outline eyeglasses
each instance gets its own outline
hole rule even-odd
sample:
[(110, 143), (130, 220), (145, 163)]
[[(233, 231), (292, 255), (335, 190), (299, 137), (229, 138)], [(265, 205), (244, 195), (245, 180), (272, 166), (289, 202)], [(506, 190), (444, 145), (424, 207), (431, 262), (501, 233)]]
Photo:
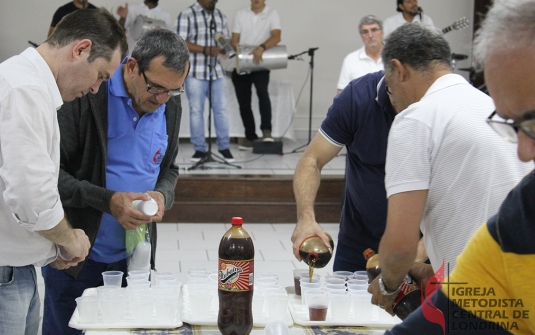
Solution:
[(393, 94), (390, 90), (387, 84), (385, 84), (385, 88), (386, 92), (388, 95), (392, 95)]
[(367, 30), (369, 29), (362, 30), (359, 32), (363, 35), (366, 35), (370, 33), (370, 31), (373, 35), (374, 34), (382, 30), (379, 28), (370, 28), (372, 29)]
[(169, 90), (161, 88), (152, 87), (147, 78), (143, 70), (142, 72), (141, 72), (143, 76), (147, 86), (147, 92), (151, 94), (161, 94), (165, 93), (170, 96), (178, 96), (185, 92), (185, 89), (184, 82), (181, 88), (174, 90)]
[(511, 120), (493, 120), (493, 117), (498, 114), (495, 110), (486, 120), (489, 125), (501, 136), (506, 140), (513, 143), (518, 143), (518, 131), (520, 130), (533, 140), (535, 140), (535, 119), (530, 119), (521, 121), (516, 123)]

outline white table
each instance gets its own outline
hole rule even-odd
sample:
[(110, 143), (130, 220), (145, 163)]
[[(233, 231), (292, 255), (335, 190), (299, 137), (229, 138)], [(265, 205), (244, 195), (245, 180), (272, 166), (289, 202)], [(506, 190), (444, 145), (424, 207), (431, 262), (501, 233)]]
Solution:
[[(290, 81), (286, 80), (270, 80), (268, 89), (272, 106), (272, 136), (277, 137), (285, 137), (291, 139), (295, 139), (294, 128), (292, 122), (295, 104), (293, 90)], [(225, 93), (227, 100), (227, 111), (229, 122), (229, 133), (230, 137), (244, 137), (244, 129), (234, 88), (231, 78), (225, 75)], [(181, 95), (182, 103), (182, 116), (179, 137), (186, 138), (190, 138), (190, 127), (189, 104), (186, 94)], [(252, 107), (256, 125), (258, 137), (263, 137), (260, 128), (260, 117), (258, 105), (258, 99), (256, 95), (256, 91), (253, 84), (252, 93)], [(208, 114), (208, 100), (205, 100), (205, 122), (207, 126)], [(216, 138), (215, 129), (212, 121), (212, 138)], [(208, 137), (208, 128), (206, 125), (205, 132), (205, 136)]]

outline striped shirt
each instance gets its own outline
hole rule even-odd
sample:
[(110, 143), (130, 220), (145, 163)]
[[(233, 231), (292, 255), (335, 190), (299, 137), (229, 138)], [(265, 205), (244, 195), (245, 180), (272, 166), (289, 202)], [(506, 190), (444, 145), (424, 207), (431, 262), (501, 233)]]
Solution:
[[(216, 8), (213, 12), (215, 27), (212, 31), (212, 39), (210, 39), (210, 32), (209, 28), (212, 17), (212, 13), (205, 11), (203, 7), (197, 2), (180, 13), (178, 17), (177, 34), (186, 40), (194, 44), (207, 47), (212, 46), (217, 46), (214, 37), (218, 34), (223, 33), (227, 39), (230, 39), (228, 28), (227, 17)], [(197, 79), (204, 80), (209, 80), (210, 75), (209, 68), (210, 62), (214, 61), (212, 57), (209, 57), (202, 53), (195, 53), (191, 52), (190, 57), (191, 69), (189, 75)], [(220, 63), (216, 60), (215, 70), (213, 73), (213, 80), (223, 78), (224, 74)]]
[(495, 108), (491, 98), (473, 87), (461, 76), (454, 74), (447, 74), (437, 79), (419, 102), (413, 104), (397, 115), (391, 128), (388, 140), (385, 183), (388, 197), (398, 193), (419, 190), (428, 190), (427, 202), (421, 225), (425, 246), (434, 270), (439, 270), (442, 260), (453, 269), (458, 256), (474, 232), (491, 216), (497, 212), (500, 205), (508, 193), (533, 167), (533, 163), (521, 163), (516, 154), (516, 145), (504, 140), (485, 121)]

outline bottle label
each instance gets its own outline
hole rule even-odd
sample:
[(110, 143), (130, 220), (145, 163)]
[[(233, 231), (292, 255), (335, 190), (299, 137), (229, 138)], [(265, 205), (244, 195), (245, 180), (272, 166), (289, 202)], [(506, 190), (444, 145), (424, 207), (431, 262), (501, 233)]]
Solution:
[(219, 258), (218, 285), (219, 290), (238, 292), (251, 291), (253, 290), (254, 280), (254, 259), (246, 260), (226, 260)]
[(411, 277), (407, 275), (401, 284), (401, 287), (399, 292), (393, 304), (393, 308), (395, 308), (398, 304), (400, 302), (408, 295), (414, 291), (419, 290), (420, 290), (419, 286), (416, 283)]

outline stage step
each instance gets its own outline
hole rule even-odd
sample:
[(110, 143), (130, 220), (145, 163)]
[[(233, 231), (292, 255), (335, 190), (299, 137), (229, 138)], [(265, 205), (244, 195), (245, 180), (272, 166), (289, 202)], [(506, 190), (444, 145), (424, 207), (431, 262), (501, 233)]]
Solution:
[[(254, 223), (296, 223), (296, 208), (291, 176), (280, 175), (191, 175), (181, 174), (175, 190), (175, 202), (172, 208), (165, 213), (164, 222), (197, 223), (229, 223), (232, 216), (242, 216), (245, 222)], [(344, 176), (323, 176), (316, 201), (315, 212), (317, 221), (321, 223), (328, 223), (339, 222), (342, 203), (344, 180)]]

